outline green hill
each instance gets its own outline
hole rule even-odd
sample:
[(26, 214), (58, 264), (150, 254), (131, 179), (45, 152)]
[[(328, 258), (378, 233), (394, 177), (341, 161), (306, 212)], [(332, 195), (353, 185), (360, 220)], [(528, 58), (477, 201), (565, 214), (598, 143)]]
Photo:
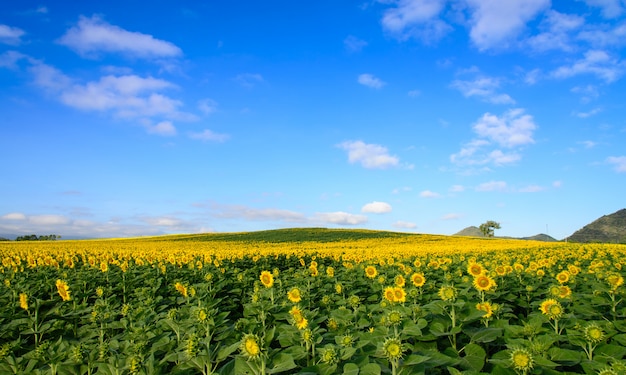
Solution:
[(484, 237), (483, 233), (482, 233), (478, 227), (474, 226), (470, 226), (452, 235), (457, 236), (461, 236), (480, 237)]
[(605, 215), (580, 229), (566, 239), (568, 242), (591, 243), (626, 243), (626, 209), (622, 209), (610, 215)]
[(420, 234), (383, 231), (356, 229), (339, 229), (317, 228), (289, 228), (285, 229), (266, 230), (249, 232), (219, 233), (212, 233), (181, 235), (163, 236), (164, 240), (173, 241), (225, 241), (248, 242), (271, 242), (275, 243), (284, 242), (307, 242), (311, 241), (320, 242), (326, 242), (347, 241), (365, 239), (399, 237), (418, 236)]

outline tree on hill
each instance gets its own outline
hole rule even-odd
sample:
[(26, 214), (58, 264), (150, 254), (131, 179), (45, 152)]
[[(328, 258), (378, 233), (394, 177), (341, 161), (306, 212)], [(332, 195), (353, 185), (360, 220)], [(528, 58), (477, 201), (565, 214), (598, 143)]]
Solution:
[(485, 237), (493, 237), (494, 235), (494, 230), (496, 229), (500, 229), (501, 227), (499, 223), (491, 220), (488, 221), (480, 225), (479, 229)]

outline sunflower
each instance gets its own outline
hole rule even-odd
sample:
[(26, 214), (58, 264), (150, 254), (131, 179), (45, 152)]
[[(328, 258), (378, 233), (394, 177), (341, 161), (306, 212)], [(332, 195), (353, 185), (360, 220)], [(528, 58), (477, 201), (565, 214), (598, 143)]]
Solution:
[(297, 303), (301, 301), (301, 292), (299, 288), (295, 287), (288, 291), (287, 296), (289, 300), (293, 303)]
[(378, 273), (376, 267), (370, 265), (365, 268), (365, 273), (368, 278), (372, 279), (376, 277)]
[(334, 277), (334, 268), (329, 266), (329, 267), (326, 268), (326, 273), (328, 277)]
[(394, 301), (397, 302), (402, 303), (406, 302), (406, 293), (403, 287), (396, 287), (394, 289), (393, 287)]
[(472, 276), (476, 277), (484, 273), (485, 272), (484, 267), (480, 264), (475, 262), (471, 262), (468, 266), (467, 271)]
[(593, 344), (596, 344), (604, 340), (605, 336), (605, 334), (601, 327), (599, 326), (595, 323), (590, 323), (589, 325), (584, 328), (584, 336), (585, 340)]
[(545, 299), (540, 305), (540, 311), (550, 319), (556, 319), (560, 318), (563, 313), (563, 309), (561, 304), (557, 301), (553, 299)]
[(188, 295), (188, 291), (186, 286), (179, 282), (176, 282), (174, 286), (175, 286), (175, 288), (183, 297), (187, 297)]
[(480, 303), (476, 304), (475, 308), (480, 311), (484, 312), (483, 318), (487, 318), (488, 319), (492, 317), (494, 310), (493, 305), (489, 302), (482, 302), (484, 303)]
[(396, 360), (402, 358), (403, 352), (402, 344), (400, 340), (396, 338), (388, 338), (383, 344), (383, 352), (387, 358), (391, 361)]
[(568, 298), (571, 296), (572, 292), (570, 287), (565, 285), (563, 285), (559, 287), (559, 292), (558, 297), (562, 299)]
[(521, 372), (525, 374), (532, 369), (534, 365), (534, 361), (532, 355), (526, 349), (520, 348), (512, 350), (510, 357), (511, 364), (516, 370)]
[(624, 284), (624, 279), (620, 274), (616, 273), (612, 273), (607, 276), (606, 280), (612, 290), (615, 290), (620, 286)]
[(384, 297), (387, 301), (391, 302), (395, 302), (395, 297), (394, 288), (392, 287), (386, 287), (383, 292)]
[(57, 290), (63, 301), (70, 301), (71, 299), (70, 293), (70, 289), (68, 285), (65, 281), (58, 279), (56, 283)]
[(398, 275), (394, 278), (394, 282), (397, 287), (404, 287), (405, 285), (405, 279), (402, 275)]
[(561, 284), (568, 282), (570, 278), (570, 274), (569, 271), (564, 270), (562, 271), (556, 275), (556, 280)]
[(414, 273), (411, 277), (411, 282), (417, 287), (422, 287), (425, 283), (426, 280), (425, 279), (424, 275), (421, 273)]
[(273, 274), (268, 271), (262, 271), (260, 276), (260, 280), (263, 285), (267, 288), (271, 288), (273, 286), (274, 282), (274, 278)]
[(451, 285), (444, 285), (439, 289), (438, 294), (441, 300), (446, 301), (454, 301), (457, 295), (457, 292), (455, 287)]
[(484, 274), (483, 274), (476, 276), (473, 281), (473, 285), (477, 290), (482, 292), (490, 290), (496, 286), (496, 284), (494, 280), (488, 276)]
[(240, 346), (241, 351), (244, 356), (249, 359), (255, 359), (259, 357), (261, 351), (258, 342), (259, 340), (257, 336), (253, 334), (246, 334), (242, 339)]
[(20, 293), (19, 298), (20, 301), (19, 304), (21, 308), (28, 311), (29, 306), (28, 305), (28, 297), (26, 293)]

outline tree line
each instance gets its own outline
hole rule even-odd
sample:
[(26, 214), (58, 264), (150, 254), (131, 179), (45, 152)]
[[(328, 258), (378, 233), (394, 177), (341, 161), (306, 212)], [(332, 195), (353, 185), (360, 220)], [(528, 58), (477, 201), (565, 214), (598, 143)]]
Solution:
[(60, 235), (53, 234), (47, 235), (42, 235), (38, 236), (34, 234), (30, 234), (32, 235), (17, 236), (16, 241), (53, 241), (58, 239), (62, 239)]

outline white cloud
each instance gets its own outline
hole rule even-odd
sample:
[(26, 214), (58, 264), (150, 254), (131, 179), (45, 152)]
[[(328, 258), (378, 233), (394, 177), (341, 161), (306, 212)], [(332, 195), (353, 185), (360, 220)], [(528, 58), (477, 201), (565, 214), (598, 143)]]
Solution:
[(606, 162), (613, 165), (615, 170), (619, 173), (626, 173), (626, 156), (621, 156), (617, 157), (611, 156), (606, 159)]
[(19, 52), (10, 50), (0, 54), (0, 68), (18, 69), (17, 62), (23, 59), (28, 59), (28, 56), (23, 54)]
[(264, 79), (262, 75), (254, 73), (243, 73), (245, 74), (240, 74), (235, 77), (235, 81), (242, 86), (247, 88), (251, 88), (257, 84), (260, 83), (264, 82)]
[(198, 103), (198, 109), (206, 115), (212, 114), (213, 113), (217, 111), (217, 107), (218, 105), (216, 101), (212, 99), (208, 98), (207, 98), (200, 100)]
[(366, 204), (362, 207), (361, 212), (366, 213), (373, 213), (378, 214), (387, 213), (392, 211), (392, 207), (389, 203), (375, 201), (370, 203)]
[(494, 142), (503, 147), (509, 148), (534, 143), (533, 132), (537, 128), (531, 115), (524, 114), (524, 109), (513, 109), (506, 112), (503, 116), (499, 117), (490, 113), (485, 113), (472, 128), (479, 137)]
[(539, 69), (533, 69), (525, 74), (524, 78), (524, 82), (529, 85), (533, 85), (536, 84), (541, 76), (541, 70)]
[(593, 85), (588, 85), (584, 86), (577, 86), (573, 87), (570, 91), (577, 94), (581, 95), (581, 102), (586, 103), (598, 98), (600, 94), (598, 88)]
[(457, 213), (451, 213), (447, 214), (442, 217), (442, 220), (448, 221), (449, 220), (457, 220), (463, 217), (464, 215)]
[(527, 22), (532, 20), (542, 11), (550, 6), (550, 0), (509, 0), (505, 1), (497, 0), (467, 0), (471, 14), (471, 25), (470, 36), (474, 44), (482, 51), (495, 48), (506, 48), (524, 29)]
[(7, 220), (12, 220), (21, 221), (26, 220), (26, 215), (22, 213), (15, 212), (13, 213), (9, 213), (4, 215), (0, 217), (0, 219)]
[[(513, 109), (506, 112), (501, 116), (486, 113), (474, 124), (473, 129), (477, 137), (464, 145), (459, 152), (450, 156), (450, 161), (456, 165), (477, 166), (490, 164), (501, 166), (514, 163), (521, 160), (520, 147), (534, 143), (533, 133), (537, 126), (531, 116), (524, 113), (523, 109)], [(510, 149), (504, 151), (499, 148)]]
[(480, 192), (499, 191), (505, 191), (507, 187), (507, 183), (503, 181), (491, 181), (478, 185), (475, 189), (475, 190)]
[(315, 214), (315, 218), (325, 223), (328, 223), (340, 225), (355, 225), (362, 224), (367, 222), (367, 216), (363, 215), (357, 215), (339, 211), (340, 212), (318, 213)]
[(210, 141), (223, 142), (229, 139), (229, 135), (225, 134), (216, 133), (208, 129), (206, 129), (201, 132), (197, 133), (190, 133), (189, 136), (192, 139), (204, 141)]
[(162, 40), (157, 39), (150, 35), (137, 32), (131, 32), (114, 25), (108, 23), (96, 16), (89, 18), (81, 16), (77, 25), (68, 30), (57, 42), (68, 47), (83, 56), (97, 56), (99, 52), (117, 53), (134, 58), (143, 58), (150, 59), (179, 57), (182, 53), (181, 49), (172, 43)]
[(29, 69), (33, 75), (35, 84), (55, 95), (64, 104), (77, 109), (110, 112), (118, 117), (131, 119), (142, 118), (164, 117), (168, 119), (187, 121), (195, 120), (196, 116), (179, 110), (183, 103), (162, 94), (158, 91), (176, 87), (175, 85), (167, 81), (150, 77), (141, 77), (134, 75), (117, 76), (109, 75), (102, 77), (97, 81), (92, 81), (81, 85), (52, 66), (37, 62)]
[(404, 221), (397, 221), (393, 223), (392, 226), (399, 229), (413, 229), (417, 228), (417, 225), (415, 223)]
[(363, 74), (359, 75), (357, 80), (359, 84), (376, 89), (379, 89), (383, 87), (386, 83), (378, 78), (370, 74)]
[(392, 190), (392, 194), (398, 194), (402, 192), (407, 192), (412, 190), (412, 188), (410, 187), (408, 187), (404, 186), (406, 187), (396, 188)]
[(452, 193), (456, 193), (465, 191), (465, 187), (462, 185), (454, 185), (448, 190)]
[(586, 112), (576, 112), (574, 113), (577, 117), (582, 118), (587, 118), (595, 115), (603, 111), (602, 110), (601, 108), (595, 108), (591, 110)]
[(563, 182), (559, 180), (552, 182), (552, 185), (554, 188), (558, 188), (562, 187)]
[(596, 48), (601, 47), (601, 48), (611, 46), (620, 46), (626, 43), (626, 23), (622, 21), (622, 23), (609, 28), (607, 25), (596, 25), (592, 28), (588, 28), (582, 31), (577, 35), (578, 39), (583, 40), (587, 42)]
[(451, 26), (438, 18), (445, 6), (447, 0), (398, 0), (400, 1), (394, 2), (396, 6), (385, 11), (381, 22), (384, 30), (399, 39), (404, 40), (411, 38), (417, 38), (422, 40), (427, 43), (439, 40), (445, 35), (452, 30)]
[(585, 3), (591, 7), (597, 7), (601, 8), (602, 15), (606, 18), (614, 18), (618, 17), (623, 13), (624, 9), (623, 5), (620, 2), (620, 0), (584, 0)]
[(544, 187), (537, 185), (530, 185), (519, 189), (518, 191), (524, 193), (532, 193), (544, 191), (545, 189)]
[(582, 74), (590, 74), (595, 75), (608, 83), (615, 81), (622, 75), (626, 66), (624, 62), (612, 57), (606, 52), (602, 50), (591, 50), (586, 52), (583, 59), (580, 59), (571, 65), (562, 66), (553, 71), (552, 75), (557, 78), (568, 78)]
[(356, 52), (360, 52), (368, 43), (365, 41), (358, 38), (354, 36), (351, 35), (344, 39), (344, 45), (347, 51), (355, 53)]
[(389, 155), (387, 148), (374, 144), (367, 144), (361, 141), (345, 141), (337, 146), (347, 151), (348, 151), (348, 159), (350, 163), (360, 163), (364, 168), (373, 169), (383, 169), (396, 166), (400, 163), (397, 157)]
[(527, 41), (531, 48), (538, 51), (559, 50), (568, 52), (573, 51), (575, 47), (572, 42), (572, 37), (571, 33), (580, 28), (586, 23), (583, 17), (576, 15), (560, 13), (551, 9), (546, 15), (540, 26), (544, 31), (528, 39)]
[(420, 192), (419, 196), (423, 198), (440, 198), (441, 196), (439, 193), (433, 192), (429, 190), (425, 190), (425, 191)]
[[(280, 221), (292, 223), (299, 223), (306, 222), (307, 218), (302, 214), (298, 212), (288, 210), (273, 208), (258, 208), (241, 205), (225, 205), (216, 203), (212, 203), (210, 206), (212, 216), (222, 219), (243, 219), (253, 221)], [(199, 207), (203, 205), (198, 204), (195, 206)]]
[(0, 43), (11, 45), (17, 45), (21, 44), (21, 37), (26, 33), (19, 28), (6, 25), (0, 23)]
[(170, 121), (163, 121), (153, 126), (147, 126), (147, 131), (151, 134), (155, 134), (163, 136), (173, 136), (177, 134), (176, 128), (174, 126)]
[(62, 225), (67, 224), (71, 221), (68, 218), (61, 215), (34, 215), (27, 218), (29, 222), (35, 225), (39, 225), (43, 226), (48, 225)]
[(458, 90), (466, 97), (477, 97), (484, 101), (495, 104), (512, 104), (516, 102), (508, 95), (496, 92), (500, 85), (500, 81), (497, 79), (486, 77), (481, 77), (474, 80), (454, 80), (450, 86)]

